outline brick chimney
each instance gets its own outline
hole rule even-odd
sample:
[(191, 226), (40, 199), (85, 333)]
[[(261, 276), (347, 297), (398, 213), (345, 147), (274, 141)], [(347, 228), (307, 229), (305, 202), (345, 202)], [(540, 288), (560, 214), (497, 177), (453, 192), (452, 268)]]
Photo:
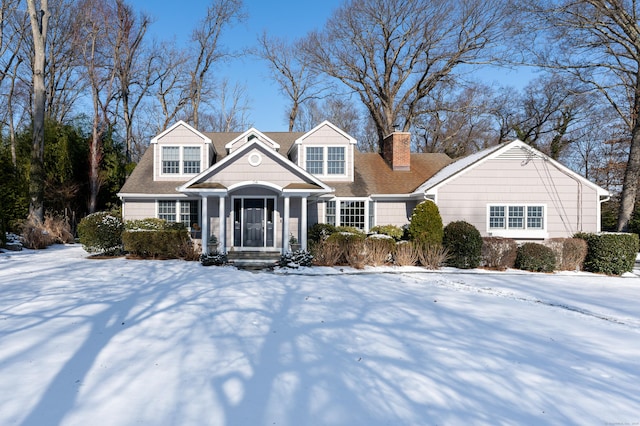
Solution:
[(398, 132), (396, 131), (385, 137), (383, 141), (383, 157), (389, 166), (395, 171), (410, 171), (410, 152), (411, 134), (408, 132)]

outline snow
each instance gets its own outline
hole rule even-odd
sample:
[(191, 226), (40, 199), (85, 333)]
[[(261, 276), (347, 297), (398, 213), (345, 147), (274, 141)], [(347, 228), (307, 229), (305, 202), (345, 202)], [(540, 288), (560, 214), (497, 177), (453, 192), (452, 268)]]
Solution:
[(79, 245), (0, 254), (0, 425), (295, 425), (578, 424), (583, 425), (640, 424), (640, 278), (633, 274), (614, 278), (583, 273), (539, 274), (510, 271), (502, 273), (448, 269), (428, 272), (420, 268), (307, 268), (256, 273), (228, 267), (203, 267), (197, 262), (112, 259), (93, 261)]

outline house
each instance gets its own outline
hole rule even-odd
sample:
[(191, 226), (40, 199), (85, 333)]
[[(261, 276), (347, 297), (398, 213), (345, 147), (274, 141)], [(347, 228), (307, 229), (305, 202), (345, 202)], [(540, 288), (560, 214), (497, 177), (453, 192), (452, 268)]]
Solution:
[(446, 154), (410, 153), (410, 133), (394, 132), (384, 140), (383, 154), (358, 152), (355, 139), (327, 120), (308, 132), (262, 132), (253, 128), (241, 133), (202, 133), (183, 122), (178, 122), (152, 139), (149, 147), (119, 193), (124, 220), (155, 217), (184, 223), (198, 240), (202, 238), (204, 254), (210, 250), (207, 243), (214, 235), (218, 245), (215, 249), (225, 252), (259, 251), (286, 252), (293, 237), (306, 249), (307, 229), (315, 223), (329, 223), (367, 230), (376, 225), (392, 224), (399, 226), (407, 224), (416, 205), (426, 199), (436, 201), (445, 224), (457, 220), (465, 220), (476, 226), (483, 236), (501, 236), (524, 240), (533, 240), (572, 236), (576, 231), (600, 232), (600, 206), (609, 196), (608, 192), (520, 141), (498, 145), (453, 162)]

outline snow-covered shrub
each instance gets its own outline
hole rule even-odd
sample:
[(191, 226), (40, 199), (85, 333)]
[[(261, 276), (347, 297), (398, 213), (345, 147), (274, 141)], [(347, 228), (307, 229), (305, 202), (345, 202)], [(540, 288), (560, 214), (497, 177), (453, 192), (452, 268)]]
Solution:
[(447, 250), (449, 254), (447, 261), (447, 265), (463, 269), (470, 269), (477, 268), (480, 264), (481, 259), (482, 239), (479, 231), (471, 224), (465, 221), (456, 221), (450, 223), (444, 227), (443, 238), (443, 245)]
[(122, 250), (122, 233), (125, 227), (118, 212), (97, 212), (84, 217), (78, 225), (78, 234), (80, 242), (86, 250), (91, 253), (102, 253), (106, 255), (118, 255)]
[(339, 264), (346, 263), (357, 269), (362, 269), (365, 264), (365, 256), (364, 241), (367, 235), (355, 228), (339, 227), (340, 232), (337, 232), (329, 236), (326, 241), (329, 242), (336, 242), (341, 251), (341, 256), (337, 263)]
[(584, 264), (584, 269), (589, 272), (602, 273), (610, 275), (621, 275), (626, 272), (632, 272), (638, 251), (638, 235), (630, 233), (603, 233), (601, 234), (577, 234), (576, 237), (583, 239), (587, 242), (588, 249)]
[(379, 225), (371, 228), (369, 233), (376, 234), (386, 235), (391, 237), (398, 242), (402, 238), (404, 233), (404, 229), (394, 225)]
[(445, 264), (448, 258), (448, 253), (446, 248), (441, 245), (431, 244), (417, 244), (416, 246), (417, 248), (418, 258), (421, 265), (428, 269), (438, 269)]
[(438, 246), (442, 244), (443, 232), (443, 226), (442, 219), (437, 206), (432, 200), (426, 200), (416, 206), (412, 214), (408, 230), (411, 240), (417, 242), (420, 246), (429, 245), (433, 245)]
[(418, 252), (414, 243), (410, 241), (399, 241), (396, 246), (394, 252), (394, 257), (395, 263), (399, 266), (414, 266), (418, 261), (419, 257)]
[(296, 250), (298, 251), (288, 252), (282, 255), (277, 265), (284, 268), (292, 268), (305, 267), (312, 266), (313, 262), (313, 255), (305, 250)]
[(373, 234), (366, 238), (365, 243), (366, 265), (379, 266), (392, 261), (392, 255), (396, 245), (395, 241), (392, 237), (385, 234)]
[(556, 265), (556, 258), (552, 249), (542, 244), (529, 242), (518, 247), (515, 263), (516, 269), (526, 270), (534, 272), (553, 272)]
[(214, 252), (216, 253), (202, 254), (200, 257), (200, 261), (203, 266), (220, 266), (224, 265), (228, 263), (228, 259), (226, 253), (222, 253)]
[(319, 266), (335, 266), (341, 261), (343, 254), (342, 248), (337, 241), (326, 239), (327, 240), (322, 240), (316, 243), (311, 246), (311, 252), (313, 256), (315, 264)]
[(319, 242), (325, 240), (332, 234), (336, 232), (336, 227), (330, 224), (320, 223), (316, 223), (309, 228), (308, 233), (308, 240), (312, 242)]
[(495, 237), (484, 237), (481, 252), (482, 259), (480, 264), (488, 269), (504, 270), (514, 267), (517, 251), (517, 244), (515, 240), (509, 238)]

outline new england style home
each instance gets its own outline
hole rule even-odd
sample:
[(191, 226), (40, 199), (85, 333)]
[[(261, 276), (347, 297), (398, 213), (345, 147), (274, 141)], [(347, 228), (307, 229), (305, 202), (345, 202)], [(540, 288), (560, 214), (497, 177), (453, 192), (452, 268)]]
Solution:
[(557, 237), (568, 237), (579, 231), (600, 232), (601, 203), (610, 197), (607, 191), (520, 141), (501, 144), (455, 161), (444, 154), (410, 153), (410, 133), (396, 132), (384, 139), (383, 154), (358, 152), (355, 139), (331, 123), (326, 121), (306, 133), (286, 132), (262, 132), (253, 128), (244, 132), (216, 133), (201, 132), (182, 122), (178, 122), (152, 139), (149, 147), (119, 193), (124, 220), (154, 217), (184, 223), (195, 238), (201, 240), (204, 254), (210, 250), (207, 243), (215, 239), (219, 252), (252, 251), (287, 252), (293, 237), (306, 249), (308, 227), (316, 223), (350, 226), (367, 231), (373, 226), (390, 224), (402, 226), (408, 223), (415, 206), (426, 199), (432, 200), (438, 205), (444, 224), (462, 219), (472, 224), (485, 236), (500, 236), (523, 240), (539, 240)]

